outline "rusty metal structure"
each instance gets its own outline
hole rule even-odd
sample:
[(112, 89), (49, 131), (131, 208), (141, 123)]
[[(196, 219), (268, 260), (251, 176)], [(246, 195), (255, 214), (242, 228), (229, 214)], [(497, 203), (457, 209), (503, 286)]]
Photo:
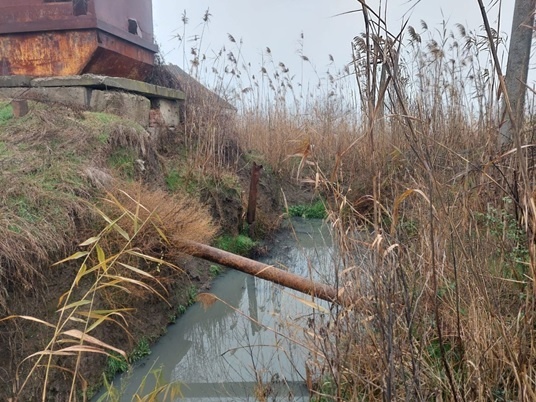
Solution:
[(153, 31), (152, 0), (0, 0), (0, 75), (24, 75), (36, 77), (78, 75), (87, 73), (143, 80), (150, 71), (154, 63), (154, 56), (158, 49), (154, 42)]

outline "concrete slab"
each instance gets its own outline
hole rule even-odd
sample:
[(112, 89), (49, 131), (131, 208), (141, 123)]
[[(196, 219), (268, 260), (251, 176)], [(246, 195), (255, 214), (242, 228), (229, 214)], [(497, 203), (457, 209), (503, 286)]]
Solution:
[(175, 100), (185, 100), (185, 94), (181, 91), (163, 87), (139, 81), (123, 78), (112, 77), (89, 74), (78, 76), (52, 77), (40, 78), (31, 79), (31, 86), (36, 87), (65, 87), (82, 86), (100, 89), (110, 89), (123, 90), (143, 95), (149, 98), (159, 98)]
[(33, 88), (19, 87), (5, 88), (0, 88), (0, 97), (11, 99), (22, 99), (39, 101), (44, 102), (50, 102), (62, 104), (68, 106), (76, 106), (84, 108), (88, 108), (89, 104), (88, 89), (83, 87), (59, 88)]
[(26, 76), (0, 76), (0, 88), (7, 87), (29, 87), (32, 79), (34, 77)]
[(31, 80), (30, 85), (34, 87), (74, 87), (78, 86), (93, 87), (101, 87), (105, 86), (104, 81), (108, 77), (89, 74), (84, 74), (86, 75), (75, 76), (45, 77), (35, 78)]
[(178, 127), (181, 123), (181, 109), (185, 94), (181, 91), (129, 79), (86, 74), (78, 76), (36, 78), (24, 76), (0, 76), (0, 97), (19, 100), (33, 100), (45, 102), (51, 102), (120, 115), (137, 122), (145, 128), (149, 127), (150, 121), (151, 101), (158, 111), (158, 117), (153, 113), (152, 124), (170, 127)]
[(145, 128), (149, 127), (149, 120), (151, 105), (150, 100), (143, 96), (124, 92), (114, 91), (110, 91), (92, 90), (89, 105), (90, 109), (94, 111), (115, 114), (127, 118), (136, 122)]
[(180, 125), (181, 117), (181, 107), (180, 102), (166, 99), (159, 99), (156, 103), (162, 119), (162, 123), (166, 126), (171, 128), (173, 127), (177, 127)]

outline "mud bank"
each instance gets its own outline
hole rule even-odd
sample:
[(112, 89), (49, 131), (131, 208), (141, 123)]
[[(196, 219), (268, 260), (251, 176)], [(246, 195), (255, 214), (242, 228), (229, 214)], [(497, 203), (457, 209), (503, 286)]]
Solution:
[[(245, 194), (249, 184), (250, 161), (231, 140), (225, 149), (226, 169), (209, 169), (205, 166), (194, 166), (178, 131), (162, 131), (156, 139), (137, 124), (111, 115), (74, 110), (66, 107), (31, 103), (29, 113), (22, 118), (14, 119), (8, 102), (0, 102), (0, 162), (3, 168), (0, 185), (6, 190), (2, 193), (0, 232), (0, 317), (19, 315), (31, 316), (56, 326), (63, 296), (70, 289), (80, 267), (78, 263), (51, 266), (56, 262), (80, 250), (80, 244), (98, 233), (107, 224), (95, 209), (95, 204), (105, 212), (111, 195), (119, 199), (126, 190), (145, 207), (152, 203), (171, 205), (184, 197), (211, 216), (218, 234), (224, 233), (234, 235), (244, 230)], [(163, 298), (134, 287), (127, 287), (127, 291), (108, 292), (99, 297), (103, 309), (125, 309), (115, 323), (107, 320), (90, 332), (92, 336), (133, 356), (142, 343), (150, 345), (167, 331), (167, 325), (183, 313), (197, 291), (209, 289), (214, 273), (210, 264), (176, 253), (171, 246), (154, 240), (158, 235), (144, 236), (135, 247), (155, 259), (162, 259), (177, 266), (181, 270), (172, 270), (158, 264), (143, 263), (145, 268), (158, 280)], [(0, 355), (0, 400), (17, 397), (21, 400), (40, 399), (46, 370), (42, 361), (34, 368), (35, 358), (24, 360), (27, 356), (45, 349), (55, 331), (34, 321), (11, 319), (0, 321), (0, 349), (7, 352)], [(107, 355), (85, 352), (77, 363), (76, 356), (55, 356), (49, 364), (63, 369), (50, 369), (45, 393), (49, 399), (59, 401), (68, 400), (72, 376), (69, 371), (78, 364), (77, 398), (82, 398), (85, 389), (89, 395), (101, 385), (103, 373), (109, 365)], [(257, 235), (265, 237), (278, 226), (283, 208), (281, 197), (282, 181), (264, 172), (259, 187), (257, 218)], [(161, 219), (166, 236), (183, 232), (184, 228), (174, 228), (172, 219)], [(79, 282), (72, 290), (74, 301), (91, 282), (87, 279)], [(289, 188), (286, 195), (291, 200), (303, 197), (300, 191)], [(116, 240), (102, 249), (111, 254), (122, 244)], [(74, 320), (65, 328), (78, 328)], [(163, 197), (155, 201), (155, 191)]]

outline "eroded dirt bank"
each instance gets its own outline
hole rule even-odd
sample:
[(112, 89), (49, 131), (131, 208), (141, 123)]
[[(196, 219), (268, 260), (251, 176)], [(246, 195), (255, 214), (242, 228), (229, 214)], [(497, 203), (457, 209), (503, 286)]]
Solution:
[[(76, 398), (81, 398), (83, 387), (95, 387), (107, 365), (107, 355), (85, 352), (78, 361), (77, 354), (45, 355), (37, 365), (38, 355), (24, 361), (28, 355), (45, 350), (58, 350), (66, 345), (61, 343), (46, 347), (56, 332), (85, 329), (94, 324), (90, 335), (131, 355), (139, 352), (140, 343), (151, 343), (166, 331), (166, 327), (193, 299), (196, 289), (209, 287), (214, 271), (210, 264), (179, 254), (172, 245), (176, 239), (193, 237), (206, 243), (222, 234), (237, 235), (242, 229), (252, 159), (243, 154), (230, 137), (218, 158), (226, 160), (226, 169), (216, 168), (208, 162), (201, 166), (193, 155), (189, 155), (181, 131), (161, 131), (158, 138), (153, 138), (139, 125), (112, 115), (78, 111), (65, 107), (32, 103), (28, 116), (13, 119), (8, 101), (0, 102), (0, 154), (2, 199), (0, 205), (0, 317), (20, 315), (35, 317), (52, 325), (16, 318), (0, 321), (0, 378), (0, 401), (18, 396), (20, 401), (40, 399), (48, 366), (47, 399), (59, 401), (68, 400), (73, 370), (78, 370)], [(260, 181), (256, 231), (262, 237), (277, 227), (283, 208), (280, 195), (282, 183), (266, 170)], [(134, 271), (117, 270), (113, 275), (127, 279), (91, 294), (91, 307), (101, 313), (91, 315), (83, 305), (89, 304), (87, 293), (96, 279), (87, 273), (89, 267), (104, 266), (103, 259), (120, 254), (124, 266), (136, 265), (149, 275), (136, 276)], [(58, 261), (78, 251), (88, 251), (96, 244), (102, 246), (81, 273), (81, 259), (53, 266)], [(67, 297), (73, 302), (84, 301), (70, 319), (60, 318)], [(120, 253), (126, 245), (147, 258), (130, 255), (126, 258)], [(125, 237), (118, 228), (132, 234)], [(78, 245), (91, 238), (84, 248)], [(286, 196), (295, 199), (290, 190)], [(168, 267), (167, 262), (181, 268)], [(148, 288), (158, 289), (158, 295)]]

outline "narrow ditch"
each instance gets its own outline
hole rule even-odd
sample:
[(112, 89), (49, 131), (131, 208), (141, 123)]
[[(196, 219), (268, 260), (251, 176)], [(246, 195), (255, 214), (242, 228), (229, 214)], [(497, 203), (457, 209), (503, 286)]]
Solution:
[[(130, 374), (116, 378), (114, 385), (123, 391), (122, 401), (130, 401), (139, 390), (139, 386), (144, 383), (145, 394), (155, 387), (155, 376), (151, 372), (159, 371), (165, 383), (178, 382), (182, 396), (181, 401), (222, 401), (255, 400), (262, 396), (270, 400), (309, 401), (309, 393), (306, 384), (306, 362), (309, 356), (304, 334), (307, 323), (319, 311), (311, 307), (309, 298), (299, 293), (237, 271), (229, 269), (216, 280), (210, 292), (219, 299), (206, 308), (199, 301), (189, 308), (153, 347), (151, 355), (140, 362)], [(269, 254), (260, 261), (321, 282), (330, 283), (334, 254), (329, 230), (321, 220), (309, 220), (294, 218), (287, 229), (277, 235)], [(328, 309), (328, 303), (316, 300), (322, 306)]]

